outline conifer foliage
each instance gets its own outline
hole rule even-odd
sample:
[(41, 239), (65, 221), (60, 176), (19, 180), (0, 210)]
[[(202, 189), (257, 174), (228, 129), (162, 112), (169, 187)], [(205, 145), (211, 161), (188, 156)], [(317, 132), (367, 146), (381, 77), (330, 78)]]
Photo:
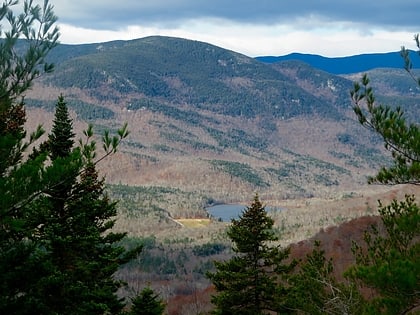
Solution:
[(55, 112), (55, 117), (54, 119), (51, 133), (48, 138), (49, 150), (50, 158), (54, 160), (59, 157), (63, 158), (68, 157), (73, 147), (74, 143), (74, 139), (73, 139), (75, 135), (73, 131), (72, 121), (69, 115), (67, 105), (64, 99), (63, 95), (60, 95), (57, 102)]
[[(393, 160), (393, 165), (389, 167), (382, 167), (376, 176), (369, 178), (369, 183), (394, 184), (420, 184), (420, 129), (418, 123), (408, 120), (404, 110), (399, 106), (395, 107), (377, 103), (373, 90), (370, 84), (370, 78), (365, 74), (360, 82), (355, 82), (351, 95), (354, 105), (354, 111), (360, 122), (363, 126), (373, 131), (382, 137), (384, 141), (385, 148), (391, 152)], [(404, 48), (402, 48), (401, 54), (405, 62), (405, 68), (414, 79), (416, 84), (420, 87), (420, 79), (415, 78), (412, 72), (412, 65), (410, 60), (408, 51)], [(418, 47), (420, 50), (420, 44), (418, 34), (415, 38)]]
[(132, 299), (132, 306), (130, 311), (128, 315), (162, 315), (164, 311), (165, 307), (164, 303), (152, 289), (147, 287), (141, 291), (139, 295)]
[(374, 289), (377, 293), (367, 306), (366, 314), (407, 314), (413, 309), (420, 307), (420, 209), (413, 196), (406, 196), (404, 201), (394, 201), (389, 205), (379, 205), (379, 212), (381, 217), (382, 225), (372, 226), (371, 230), (366, 232), (364, 236), (365, 245), (354, 243), (352, 250), (356, 258), (356, 264), (347, 271), (347, 276), (356, 283), (360, 283), (364, 286)]
[[(31, 1), (24, 1), (23, 12), (17, 13), (18, 1), (6, 0), (0, 7), (0, 37), (0, 111), (0, 314), (37, 314), (38, 301), (32, 294), (37, 288), (33, 286), (47, 272), (48, 267), (45, 263), (45, 251), (31, 238), (38, 222), (32, 218), (32, 204), (48, 184), (42, 171), (46, 156), (41, 154), (27, 160), (23, 160), (23, 152), (43, 134), (43, 130), (39, 126), (28, 138), (24, 126), (26, 118), (24, 102), (21, 98), (31, 85), (33, 80), (43, 72), (49, 72), (54, 68), (44, 60), (49, 52), (57, 43), (59, 33), (55, 23), (57, 19), (53, 12), (53, 7), (46, 0), (42, 5), (36, 5)], [(16, 49), (23, 42), (27, 45), (26, 49)]]
[(281, 284), (283, 276), (287, 275), (294, 267), (295, 263), (286, 263), (282, 261), (288, 258), (289, 250), (273, 246), (272, 242), (277, 240), (273, 230), (273, 221), (268, 215), (257, 194), (251, 206), (246, 208), (238, 220), (233, 219), (232, 224), (228, 229), (227, 234), (233, 243), (233, 250), (235, 254), (230, 260), (223, 262), (215, 262), (216, 272), (207, 274), (216, 288), (217, 294), (212, 298), (212, 302), (215, 306), (214, 314), (248, 314), (252, 315), (267, 314), (271, 311), (286, 311), (284, 300), (287, 288)]
[[(48, 274), (36, 284), (38, 298), (45, 314), (117, 314), (123, 307), (122, 301), (117, 298), (116, 293), (121, 284), (112, 278), (123, 260), (124, 249), (116, 245), (126, 234), (109, 232), (115, 222), (111, 219), (116, 216), (116, 204), (109, 199), (105, 192), (103, 179), (99, 179), (94, 160), (95, 143), (88, 139), (86, 142), (80, 141), (81, 147), (73, 148), (73, 137), (72, 124), (64, 98), (60, 96), (57, 102), (54, 123), (46, 145), (52, 164), (46, 168), (47, 173), (60, 174), (56, 181), (47, 189), (37, 201), (35, 207), (34, 219), (40, 222), (35, 239), (47, 253), (44, 259), (48, 262)], [(123, 138), (128, 133), (121, 131)]]
[[(115, 295), (122, 284), (112, 277), (120, 266), (139, 252), (140, 246), (127, 253), (119, 244), (125, 234), (111, 232), (116, 214), (115, 202), (110, 200), (105, 191), (104, 181), (98, 175), (96, 164), (102, 159), (116, 152), (119, 144), (128, 134), (126, 125), (113, 137), (107, 131), (102, 137), (105, 153), (102, 157), (96, 158), (96, 146), (91, 125), (84, 133), (85, 138), (75, 145), (72, 123), (63, 95), (58, 99), (53, 127), (47, 141), (37, 147), (36, 142), (45, 131), (39, 126), (28, 138), (24, 126), (26, 119), (23, 97), (25, 92), (32, 86), (32, 81), (42, 73), (51, 71), (54, 67), (45, 61), (46, 56), (56, 44), (59, 34), (55, 26), (56, 18), (48, 1), (44, 1), (43, 6), (35, 5), (32, 0), (24, 1), (22, 14), (16, 14), (18, 1), (6, 0), (0, 8), (0, 21), (7, 23), (1, 25), (0, 60), (0, 314), (119, 314), (125, 304)], [(32, 153), (27, 152), (30, 146), (34, 146)]]
[(334, 266), (332, 258), (327, 259), (325, 255), (325, 251), (321, 249), (321, 241), (315, 241), (313, 251), (308, 254), (304, 260), (299, 262), (298, 271), (290, 276), (288, 282), (291, 286), (288, 296), (289, 308), (295, 310), (297, 314), (325, 315), (362, 314), (363, 301), (356, 287), (353, 283), (345, 282), (341, 282), (336, 279), (334, 273)]
[[(347, 276), (362, 287), (369, 287), (375, 292), (374, 297), (368, 301), (365, 314), (408, 314), (412, 311), (420, 309), (420, 217), (419, 206), (414, 196), (406, 196), (404, 201), (393, 200), (390, 205), (383, 205), (380, 201), (378, 210), (381, 218), (381, 224), (371, 227), (371, 231), (366, 231), (363, 244), (353, 244), (353, 252), (356, 258), (356, 264), (347, 271)], [(401, 107), (394, 107), (377, 103), (368, 76), (364, 75), (360, 83), (356, 82), (351, 93), (354, 104), (354, 110), (361, 124), (380, 135), (383, 139), (386, 148), (392, 153), (393, 165), (382, 167), (375, 177), (370, 178), (370, 183), (393, 184), (420, 184), (420, 129), (417, 121), (408, 119)], [(408, 50), (402, 47), (401, 54), (405, 62), (405, 69), (420, 87), (420, 79), (414, 76)], [(420, 51), (419, 34), (414, 37)]]

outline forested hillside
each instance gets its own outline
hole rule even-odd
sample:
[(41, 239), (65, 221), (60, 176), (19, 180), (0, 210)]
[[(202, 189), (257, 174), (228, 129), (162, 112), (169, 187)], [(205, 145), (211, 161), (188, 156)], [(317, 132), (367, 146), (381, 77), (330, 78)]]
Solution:
[[(91, 122), (98, 132), (128, 122), (131, 133), (126, 143), (122, 145), (117, 164), (103, 165), (109, 182), (133, 185), (154, 185), (183, 191), (180, 195), (199, 190), (205, 200), (230, 202), (247, 200), (250, 192), (260, 191), (271, 199), (319, 196), (333, 196), (355, 192), (368, 174), (384, 161), (382, 146), (376, 137), (358, 128), (352, 113), (349, 94), (355, 75), (350, 78), (336, 76), (295, 61), (287, 61), (270, 65), (237, 53), (205, 43), (183, 39), (155, 36), (135, 40), (83, 45), (59, 45), (49, 58), (57, 63), (54, 73), (42, 77), (25, 100), (31, 109), (51, 112), (57, 93), (63, 93), (71, 110), (75, 112), (77, 120)], [(172, 215), (181, 216), (189, 212), (199, 214), (203, 206), (201, 202), (192, 206), (195, 210), (169, 210)], [(417, 108), (417, 96), (413, 95), (411, 108)], [(410, 82), (402, 82), (401, 89), (410, 86)], [(383, 97), (392, 97), (391, 93), (383, 93)]]

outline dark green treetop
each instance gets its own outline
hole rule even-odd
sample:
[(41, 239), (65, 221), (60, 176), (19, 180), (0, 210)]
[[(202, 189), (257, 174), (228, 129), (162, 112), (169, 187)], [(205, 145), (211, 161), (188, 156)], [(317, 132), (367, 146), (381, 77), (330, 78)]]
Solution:
[(48, 138), (50, 159), (54, 160), (59, 157), (63, 158), (69, 155), (73, 147), (74, 143), (73, 139), (75, 135), (73, 131), (72, 120), (69, 116), (68, 108), (63, 96), (64, 95), (60, 95), (57, 102), (56, 106), (55, 115), (51, 132)]
[(211, 300), (216, 307), (213, 314), (267, 314), (271, 311), (277, 312), (281, 310), (286, 311), (285, 305), (283, 305), (286, 287), (281, 284), (282, 277), (293, 269), (295, 262), (286, 264), (282, 261), (288, 258), (289, 250), (269, 245), (277, 239), (273, 230), (273, 221), (267, 214), (257, 194), (251, 206), (246, 208), (238, 220), (232, 220), (232, 224), (228, 229), (227, 233), (233, 244), (234, 257), (224, 262), (215, 262), (216, 272), (207, 274), (209, 278), (215, 286), (217, 293)]
[[(123, 247), (117, 245), (124, 237), (125, 233), (115, 233), (111, 231), (117, 214), (116, 203), (109, 199), (105, 191), (104, 179), (100, 179), (96, 167), (97, 161), (93, 160), (96, 150), (96, 143), (91, 138), (93, 134), (91, 128), (85, 131), (86, 141), (79, 140), (79, 147), (72, 148), (74, 135), (72, 125), (64, 99), (61, 95), (58, 100), (52, 132), (49, 136), (47, 148), (52, 164), (46, 167), (46, 173), (58, 175), (48, 189), (45, 190), (34, 205), (33, 216), (39, 223), (32, 239), (41, 244), (47, 254), (44, 260), (48, 265), (48, 273), (35, 285), (37, 289), (33, 294), (44, 314), (102, 314), (106, 313), (117, 314), (122, 310), (124, 303), (116, 294), (122, 283), (114, 279), (113, 275), (132, 253), (126, 253)], [(113, 140), (104, 135), (104, 146), (111, 145), (105, 155), (115, 152), (120, 141), (128, 135), (125, 126)], [(138, 253), (140, 248), (133, 250)]]
[(150, 287), (145, 287), (137, 296), (132, 299), (132, 306), (130, 311), (127, 315), (162, 315), (165, 309), (165, 306), (163, 302), (159, 297)]

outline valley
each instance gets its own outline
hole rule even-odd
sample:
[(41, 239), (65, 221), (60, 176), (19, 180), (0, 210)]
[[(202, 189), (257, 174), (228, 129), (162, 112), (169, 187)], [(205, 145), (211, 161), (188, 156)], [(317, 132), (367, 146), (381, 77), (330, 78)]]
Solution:
[[(130, 134), (119, 147), (117, 153), (98, 164), (100, 174), (105, 177), (110, 198), (118, 201), (115, 231), (127, 233), (126, 247), (141, 243), (145, 245), (143, 255), (120, 270), (118, 277), (127, 282), (134, 292), (149, 282), (167, 301), (197, 309), (179, 314), (195, 313), (206, 310), (211, 292), (205, 272), (212, 269), (212, 261), (229, 257), (232, 253), (225, 233), (228, 223), (209, 218), (206, 207), (222, 203), (248, 205), (256, 193), (267, 207), (282, 208), (271, 213), (280, 245), (301, 244), (321, 232), (328, 240), (328, 230), (367, 215), (376, 216), (377, 199), (403, 198), (405, 193), (418, 194), (418, 188), (410, 186), (389, 187), (367, 184), (367, 177), (375, 174), (380, 167), (390, 162), (390, 156), (380, 139), (360, 125), (353, 112), (349, 94), (353, 81), (360, 79), (361, 73), (334, 75), (295, 60), (269, 64), (204, 43), (164, 37), (152, 37), (143, 39), (77, 46), (59, 46), (51, 57), (57, 65), (55, 72), (38, 80), (26, 98), (29, 131), (41, 123), (47, 131), (51, 127), (55, 102), (60, 93), (64, 96), (74, 121), (76, 139), (83, 137), (83, 130), (92, 123), (98, 144), (104, 130), (115, 131), (127, 122)], [(375, 79), (380, 100), (395, 106), (402, 103), (412, 120), (418, 118), (420, 93), (409, 80), (403, 79), (403, 70), (376, 69), (368, 71)]]

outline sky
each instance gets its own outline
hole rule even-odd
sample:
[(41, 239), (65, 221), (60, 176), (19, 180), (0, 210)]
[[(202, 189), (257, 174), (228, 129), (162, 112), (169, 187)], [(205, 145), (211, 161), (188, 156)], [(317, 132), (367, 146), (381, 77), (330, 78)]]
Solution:
[(414, 34), (420, 32), (419, 16), (420, 8), (420, 0), (244, 0), (61, 0), (50, 0), (57, 16), (61, 34), (60, 41), (67, 44), (96, 43), (114, 40), (129, 40), (155, 35), (179, 37), (206, 42), (253, 57), (270, 55), (275, 56), (285, 55), (294, 52), (317, 54), (329, 57), (336, 57), (370, 53), (397, 51), (403, 46), (415, 50)]

